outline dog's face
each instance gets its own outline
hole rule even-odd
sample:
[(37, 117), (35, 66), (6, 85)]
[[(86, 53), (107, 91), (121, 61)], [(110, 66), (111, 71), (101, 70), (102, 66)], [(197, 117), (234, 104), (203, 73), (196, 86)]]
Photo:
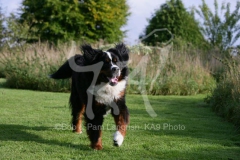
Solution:
[(122, 73), (123, 69), (126, 68), (127, 62), (129, 58), (128, 51), (129, 53), (129, 51), (123, 43), (116, 45), (117, 46), (106, 51), (92, 49), (91, 46), (87, 45), (82, 46), (83, 54), (84, 52), (84, 57), (87, 62), (88, 65), (95, 64), (99, 62), (104, 62), (99, 75), (97, 79), (101, 82), (109, 83), (109, 85), (113, 86), (117, 85), (119, 81), (123, 80)]
[(103, 66), (100, 72), (99, 79), (100, 77), (103, 82), (109, 82), (110, 85), (113, 86), (117, 85), (118, 82), (121, 74), (121, 69), (119, 63), (120, 65), (120, 58), (116, 55), (111, 52), (107, 51), (105, 52), (103, 52), (101, 60), (103, 62)]

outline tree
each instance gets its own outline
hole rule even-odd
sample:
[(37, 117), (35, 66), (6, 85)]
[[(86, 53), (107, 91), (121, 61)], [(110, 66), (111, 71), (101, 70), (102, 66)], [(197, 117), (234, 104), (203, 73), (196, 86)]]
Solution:
[(97, 41), (101, 38), (111, 42), (119, 40), (123, 37), (123, 33), (120, 29), (126, 22), (128, 7), (126, 4), (126, 0), (109, 0), (107, 1), (101, 0), (43, 0), (39, 1), (35, 0), (24, 0), (22, 4), (23, 5), (21, 9), (22, 13), (20, 16), (20, 23), (28, 23), (29, 29), (29, 34), (33, 36), (30, 36), (36, 38), (30, 40), (36, 41), (36, 40), (56, 42), (61, 41), (76, 40), (85, 39), (89, 41)]
[(89, 39), (97, 40), (102, 39), (112, 42), (121, 40), (124, 36), (124, 32), (120, 28), (125, 25), (127, 22), (127, 18), (129, 15), (128, 10), (129, 8), (127, 4), (126, 5), (126, 0), (107, 0), (109, 1), (103, 0), (84, 0), (84, 4), (80, 5), (80, 10), (84, 18), (85, 25), (84, 26), (84, 32), (83, 34)]
[[(203, 42), (204, 42), (204, 38), (201, 33), (197, 22), (194, 18), (193, 14), (188, 12), (184, 6), (181, 0), (170, 0), (165, 3), (166, 4), (161, 5), (159, 9), (155, 11), (155, 13), (149, 21), (149, 25), (146, 28), (143, 35), (140, 36), (140, 38), (145, 36), (147, 35), (155, 29), (167, 28), (167, 29), (173, 33), (175, 37), (179, 38), (194, 45), (198, 45)], [(159, 32), (154, 35), (144, 40), (145, 43), (154, 45), (158, 42), (165, 42), (169, 40), (170, 39), (170, 35), (165, 32)]]
[[(210, 9), (205, 2), (205, 0), (202, 0), (202, 4), (199, 6), (199, 10), (195, 9), (196, 13), (202, 18), (202, 21), (201, 30), (204, 35), (213, 46), (216, 46), (223, 50), (225, 50), (234, 45), (239, 38), (240, 36), (240, 23), (239, 25), (240, 17), (240, 3), (238, 0), (234, 11), (231, 14), (230, 9), (230, 3), (225, 3), (223, 2), (220, 8), (219, 7), (217, 0), (214, 1), (214, 7), (215, 11), (213, 13)], [(223, 15), (219, 15), (219, 10), (220, 9), (220, 13), (223, 13)]]
[[(3, 16), (1, 5), (0, 7), (0, 42), (4, 41), (3, 40), (4, 38), (4, 34), (5, 28), (3, 24), (4, 20), (4, 14)], [(1, 46), (2, 43), (0, 45)]]
[(7, 37), (6, 41), (7, 43), (12, 45), (16, 43), (23, 42), (21, 41), (25, 42), (25, 40), (31, 40), (36, 39), (37, 41), (37, 37), (35, 36), (33, 36), (28, 33), (29, 29), (29, 27), (27, 23), (19, 23), (18, 18), (17, 16), (12, 13), (7, 17), (5, 21), (6, 21), (6, 26), (7, 26), (5, 30), (6, 36)]
[(80, 38), (80, 31), (83, 20), (83, 16), (79, 12), (78, 1), (74, 0), (71, 1), (67, 0), (43, 0), (39, 1), (35, 0), (24, 0), (22, 4), (23, 5), (21, 9), (22, 13), (20, 16), (19, 22), (23, 24), (27, 23), (29, 27), (28, 30), (30, 37), (28, 41), (32, 42), (40, 40), (43, 41), (57, 42), (59, 41), (66, 41), (70, 39), (76, 39)]

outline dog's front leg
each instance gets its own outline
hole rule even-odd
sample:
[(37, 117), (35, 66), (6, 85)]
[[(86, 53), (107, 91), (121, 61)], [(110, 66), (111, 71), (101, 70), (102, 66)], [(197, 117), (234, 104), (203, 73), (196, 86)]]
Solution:
[(117, 130), (114, 135), (113, 141), (115, 146), (121, 146), (123, 142), (124, 138), (126, 134), (127, 126), (129, 122), (129, 113), (127, 108), (128, 107), (124, 105), (124, 108), (123, 106), (121, 110), (120, 108), (120, 112), (119, 115), (116, 115), (112, 114), (114, 118), (116, 126), (116, 130)]
[(91, 148), (98, 150), (101, 150), (103, 148), (102, 145), (102, 137), (101, 139), (102, 134), (102, 130), (103, 116), (98, 116), (100, 117), (94, 117), (94, 119), (93, 120), (87, 119), (86, 120), (86, 128), (88, 136), (91, 142)]

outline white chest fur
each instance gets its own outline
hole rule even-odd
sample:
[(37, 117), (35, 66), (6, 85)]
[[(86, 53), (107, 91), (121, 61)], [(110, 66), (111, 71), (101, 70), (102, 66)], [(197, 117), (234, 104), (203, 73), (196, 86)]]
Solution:
[(118, 99), (121, 98), (121, 92), (124, 91), (124, 90), (126, 86), (126, 80), (121, 80), (116, 86), (112, 86), (107, 83), (102, 83), (98, 85), (96, 85), (94, 90), (95, 100), (100, 103), (107, 105), (110, 105), (113, 101)]

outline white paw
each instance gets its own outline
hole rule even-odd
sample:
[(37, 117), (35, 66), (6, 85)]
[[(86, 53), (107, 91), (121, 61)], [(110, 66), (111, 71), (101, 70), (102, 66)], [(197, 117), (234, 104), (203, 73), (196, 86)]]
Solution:
[(81, 131), (79, 132), (75, 132), (78, 134), (82, 134), (84, 132)]
[(114, 135), (113, 142), (114, 140), (114, 145), (117, 146), (121, 146), (123, 142), (124, 138), (120, 132), (118, 131), (116, 131)]

